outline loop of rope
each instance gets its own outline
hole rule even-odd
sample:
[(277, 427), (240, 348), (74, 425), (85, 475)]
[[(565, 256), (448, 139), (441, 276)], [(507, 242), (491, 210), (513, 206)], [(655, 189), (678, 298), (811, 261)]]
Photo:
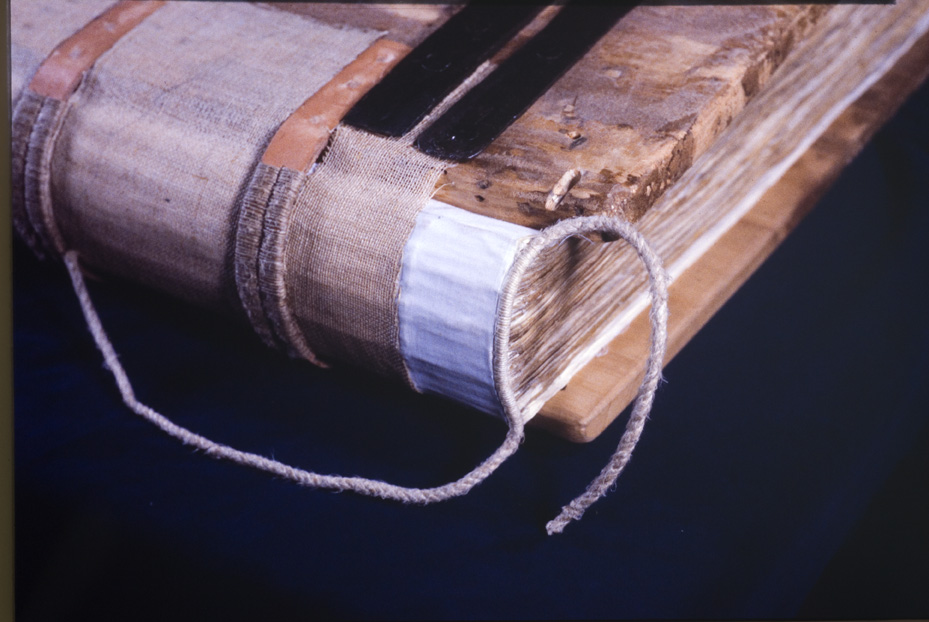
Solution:
[[(651, 329), (649, 354), (644, 377), (633, 405), (631, 414), (618, 446), (608, 463), (582, 494), (565, 506), (560, 514), (546, 525), (548, 535), (559, 533), (573, 520), (578, 520), (589, 507), (601, 497), (605, 495), (628, 463), (641, 435), (652, 406), (661, 375), (667, 344), (668, 294), (669, 277), (663, 268), (661, 260), (634, 226), (628, 221), (615, 217), (593, 216), (588, 224), (596, 230), (620, 236), (634, 248), (645, 266), (649, 277), (649, 289), (651, 301), (650, 318)], [(579, 222), (573, 226), (584, 226)]]
[(650, 321), (651, 326), (650, 347), (644, 378), (640, 386), (624, 433), (617, 448), (606, 466), (583, 493), (562, 509), (561, 513), (545, 526), (549, 535), (561, 532), (568, 523), (581, 517), (586, 509), (609, 490), (627, 464), (640, 437), (654, 400), (666, 351), (668, 308), (667, 304), (669, 279), (658, 256), (632, 223), (620, 217), (601, 214), (564, 220), (552, 225), (535, 236), (517, 257), (502, 296), (498, 337), (495, 349), (499, 360), (494, 362), (499, 396), (509, 421), (523, 421), (513, 390), (508, 363), (509, 319), (517, 285), (523, 273), (544, 248), (560, 243), (567, 238), (596, 232), (623, 239), (632, 246), (645, 266), (649, 279), (649, 291), (651, 300)]
[(511, 425), (503, 443), (494, 453), (472, 471), (456, 481), (434, 488), (416, 488), (404, 487), (366, 478), (319, 474), (288, 465), (266, 457), (220, 444), (180, 426), (137, 399), (128, 377), (106, 333), (88, 292), (79, 264), (77, 251), (65, 252), (64, 259), (88, 326), (108, 368), (114, 376), (123, 401), (131, 410), (171, 436), (212, 456), (265, 471), (304, 486), (339, 491), (353, 491), (364, 495), (410, 503), (427, 504), (445, 500), (465, 494), (495, 471), (497, 467), (516, 451), (524, 436), (524, 427), (520, 424)]
[(410, 503), (427, 504), (463, 495), (490, 475), (517, 450), (524, 437), (525, 417), (516, 404), (508, 369), (507, 345), (509, 333), (509, 315), (516, 283), (528, 264), (545, 247), (569, 237), (595, 231), (621, 237), (633, 246), (648, 270), (652, 303), (650, 314), (652, 331), (650, 352), (644, 378), (620, 443), (608, 464), (582, 495), (573, 500), (547, 527), (549, 535), (561, 532), (570, 521), (579, 519), (588, 507), (607, 492), (627, 463), (644, 427), (660, 379), (667, 338), (667, 276), (658, 257), (631, 223), (617, 217), (600, 215), (563, 221), (539, 233), (518, 256), (504, 292), (495, 345), (496, 385), (509, 428), (503, 443), (483, 462), (470, 472), (454, 482), (431, 488), (404, 487), (366, 478), (319, 474), (285, 464), (269, 458), (220, 444), (178, 425), (137, 399), (128, 377), (106, 333), (86, 287), (76, 250), (67, 251), (63, 257), (89, 329), (115, 379), (123, 401), (131, 410), (171, 436), (212, 456), (255, 468), (308, 487), (340, 491), (352, 491), (364, 495)]

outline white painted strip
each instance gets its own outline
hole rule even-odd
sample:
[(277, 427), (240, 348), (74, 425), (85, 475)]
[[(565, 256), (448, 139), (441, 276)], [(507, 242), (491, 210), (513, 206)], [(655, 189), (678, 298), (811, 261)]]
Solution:
[(494, 386), (493, 361), (494, 330), (499, 296), (506, 275), (521, 244), (533, 234), (535, 230), (469, 212), (431, 199), (418, 216), (414, 230), (405, 246), (400, 278), (399, 315), (400, 347), (415, 388), (422, 392), (440, 394), (485, 412), (502, 415)]

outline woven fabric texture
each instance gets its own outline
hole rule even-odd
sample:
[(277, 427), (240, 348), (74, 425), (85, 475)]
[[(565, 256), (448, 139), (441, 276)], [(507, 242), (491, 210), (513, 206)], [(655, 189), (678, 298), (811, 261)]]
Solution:
[[(385, 139), (343, 125), (338, 128), (326, 157), (308, 177), (296, 200), (295, 211), (302, 216), (291, 223), (286, 248), (286, 282), (296, 317), (313, 351), (323, 359), (336, 358), (409, 382), (399, 346), (397, 304), (402, 253), (418, 214), (432, 193), (445, 164), (410, 148), (409, 139)], [(313, 271), (313, 278), (306, 277), (308, 271)]]
[(11, 37), (9, 50), (11, 98), (11, 104), (16, 101), (42, 61), (52, 52), (56, 45), (77, 31), (113, 4), (115, 0), (11, 0), (9, 7), (10, 27)]
[(29, 148), (40, 113), (45, 105), (47, 99), (26, 89), (12, 110), (11, 143), (11, 207), (12, 223), (16, 232), (40, 258), (45, 256), (45, 245), (32, 215), (26, 208), (26, 173), (29, 157)]
[(282, 20), (279, 12), (249, 4), (182, 2), (167, 4), (124, 37), (98, 61), (77, 92), (55, 149), (52, 174), (55, 215), (68, 247), (79, 251), (84, 264), (133, 279), (206, 306), (239, 308), (234, 282), (233, 241), (240, 199), (268, 140), (290, 113), (373, 41), (379, 33), (328, 26), (299, 16)]
[[(292, 356), (306, 359), (317, 364), (323, 364), (311, 349), (296, 321), (286, 282), (286, 260), (285, 251), (290, 220), (295, 217), (294, 210), (296, 198), (307, 177), (301, 172), (285, 168), (280, 171), (270, 194), (265, 213), (262, 244), (258, 255), (257, 268), (260, 299), (265, 317), (279, 344)], [(303, 273), (311, 280), (319, 278), (318, 272), (310, 270)]]

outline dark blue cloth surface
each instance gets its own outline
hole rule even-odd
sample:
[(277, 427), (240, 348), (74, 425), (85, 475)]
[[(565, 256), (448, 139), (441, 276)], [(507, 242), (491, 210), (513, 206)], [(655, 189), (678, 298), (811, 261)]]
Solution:
[[(573, 445), (533, 429), (518, 453), (487, 481), (463, 498), (428, 507), (412, 507), (355, 496), (310, 490), (191, 451), (125, 409), (90, 337), (62, 267), (35, 261), (18, 243), (13, 256), (17, 619), (243, 619), (248, 617), (449, 618), (727, 618), (854, 615), (840, 605), (857, 601), (815, 591), (819, 580), (875, 499), (925, 513), (926, 474), (886, 493), (892, 472), (914, 448), (924, 448), (929, 409), (929, 93), (925, 86), (866, 150), (785, 243), (670, 365), (637, 453), (614, 490), (560, 536), (546, 537), (543, 526), (597, 474), (620, 438), (623, 417), (592, 444)], [(362, 475), (408, 485), (432, 486), (459, 477), (490, 453), (505, 435), (503, 423), (352, 370), (319, 370), (264, 348), (245, 326), (122, 282), (91, 282), (92, 294), (140, 399), (199, 434), (320, 472)], [(902, 568), (890, 558), (869, 565), (876, 595), (885, 583), (916, 585), (865, 616), (927, 617), (927, 567)], [(929, 550), (926, 528), (894, 533), (919, 551)]]

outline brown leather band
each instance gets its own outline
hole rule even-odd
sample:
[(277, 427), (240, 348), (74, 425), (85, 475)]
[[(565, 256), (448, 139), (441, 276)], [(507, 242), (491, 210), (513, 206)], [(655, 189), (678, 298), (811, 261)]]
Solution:
[(346, 66), (331, 80), (303, 103), (280, 127), (269, 144), (261, 160), (263, 164), (306, 172), (312, 167), (327, 144), (332, 131), (351, 107), (395, 65), (411, 48), (405, 44), (382, 38), (377, 41)]
[(30, 90), (40, 95), (62, 101), (75, 91), (86, 71), (91, 68), (98, 58), (109, 49), (124, 35), (159, 8), (165, 4), (165, 0), (122, 0), (111, 7), (80, 30), (57, 46), (38, 68), (29, 85)]

